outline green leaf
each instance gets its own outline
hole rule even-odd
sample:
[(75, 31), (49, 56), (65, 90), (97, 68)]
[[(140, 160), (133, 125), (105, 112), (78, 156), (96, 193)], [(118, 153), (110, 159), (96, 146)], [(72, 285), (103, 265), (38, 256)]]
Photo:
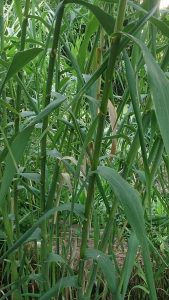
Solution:
[(168, 132), (166, 129), (168, 128), (169, 120), (169, 104), (168, 100), (169, 90), (169, 81), (166, 77), (165, 74), (157, 63), (152, 55), (148, 49), (143, 42), (136, 38), (132, 36), (128, 36), (141, 48), (143, 55), (147, 68), (146, 68), (148, 76), (148, 80), (150, 85), (150, 89), (152, 94), (153, 104), (154, 102), (155, 111), (158, 123), (161, 133), (165, 147), (168, 154), (169, 156), (169, 137)]
[(123, 287), (122, 288), (122, 296), (124, 300), (127, 289), (130, 278), (133, 268), (138, 247), (138, 241), (136, 235), (132, 232), (128, 242), (128, 249), (124, 264), (123, 269), (121, 275), (121, 279), (120, 279), (122, 283)]
[(128, 298), (128, 299), (132, 298), (130, 296), (132, 292), (134, 294), (133, 290), (139, 289), (143, 291), (144, 293), (148, 295), (149, 293), (147, 289), (148, 288), (146, 288), (143, 286), (139, 285), (135, 285), (134, 288), (133, 286), (129, 293)]
[(19, 71), (27, 64), (36, 57), (39, 53), (43, 51), (43, 49), (41, 48), (34, 48), (23, 51), (20, 51), (14, 55), (13, 59), (10, 65), (4, 80), (0, 89), (0, 93), (1, 95), (4, 86), (7, 81)]
[[(47, 22), (45, 20), (43, 17), (36, 15), (29, 15), (29, 17), (28, 15), (29, 19), (34, 19), (39, 21), (43, 23), (41, 24), (44, 24), (49, 31), (51, 29), (51, 25)], [(15, 0), (17, 1), (19, 0)]]
[(168, 70), (167, 69), (167, 68), (169, 61), (169, 47), (167, 47), (167, 48), (163, 55), (161, 63), (161, 69), (164, 71)]
[[(10, 153), (7, 154), (5, 161), (6, 166), (2, 180), (0, 192), (0, 207), (1, 209), (4, 204), (5, 198), (13, 178), (16, 173), (16, 166), (22, 158), (25, 149), (30, 137), (33, 130), (33, 127), (28, 127), (18, 134), (12, 143), (11, 147), (11, 151), (13, 156), (11, 157)], [(13, 158), (14, 157), (15, 161), (13, 161)]]
[(162, 34), (169, 38), (169, 27), (166, 23), (161, 21), (161, 20), (154, 17), (153, 16), (150, 20), (157, 28), (158, 29), (160, 30)]
[(17, 16), (19, 20), (20, 25), (21, 27), (22, 21), (22, 0), (14, 0), (15, 7)]
[(147, 186), (149, 182), (149, 167), (147, 159), (147, 151), (144, 139), (144, 133), (142, 119), (139, 104), (140, 97), (139, 92), (137, 88), (137, 85), (135, 77), (136, 75), (133, 68), (129, 58), (126, 51), (124, 51), (124, 58), (126, 70), (126, 76), (129, 88), (129, 90), (132, 102), (134, 112), (136, 119), (137, 122), (139, 135), (140, 143), (142, 154), (144, 166), (146, 178), (147, 180)]
[(57, 212), (69, 211), (72, 212), (72, 211), (79, 217), (83, 220), (84, 218), (84, 206), (80, 204), (74, 204), (73, 210), (72, 207), (72, 203), (66, 203), (68, 204), (63, 204), (57, 207), (51, 209), (45, 213), (44, 214), (44, 215), (40, 217), (36, 223), (29, 229), (14, 243), (12, 247), (7, 250), (0, 258), (0, 261), (2, 261), (6, 256), (10, 254), (23, 244), (34, 232), (40, 225), (54, 214)]
[(19, 114), (16, 109), (7, 102), (3, 101), (5, 100), (0, 99), (0, 104), (6, 108), (8, 110), (10, 111), (8, 112), (13, 112), (14, 114), (19, 115)]
[(116, 277), (115, 268), (112, 262), (108, 256), (101, 251), (96, 249), (91, 249), (87, 248), (85, 252), (85, 258), (87, 259), (91, 259), (91, 258), (97, 261), (98, 265), (103, 273), (109, 287), (114, 298), (114, 299), (118, 300), (122, 299), (121, 298), (117, 291), (117, 282)]
[(64, 96), (60, 95), (57, 100), (56, 100), (52, 102), (33, 119), (28, 126), (19, 133), (13, 141), (11, 145), (10, 153), (7, 154), (5, 161), (5, 170), (3, 175), (1, 187), (0, 192), (0, 209), (3, 206), (8, 190), (13, 178), (15, 175), (17, 171), (16, 167), (20, 160), (22, 159), (24, 151), (30, 138), (32, 132), (34, 128), (34, 125), (47, 116), (62, 103), (66, 99)]
[(66, 264), (66, 261), (59, 255), (55, 253), (50, 253), (48, 258), (47, 261), (47, 262), (51, 263), (54, 262), (58, 264), (62, 263), (60, 264)]
[(80, 46), (79, 51), (77, 58), (81, 71), (84, 72), (85, 68), (85, 64), (87, 56), (88, 51), (88, 47), (90, 40), (91, 37), (94, 32), (96, 32), (98, 25), (98, 21), (95, 16), (93, 16), (89, 15), (89, 21), (88, 21), (86, 30), (84, 36), (83, 40)]
[(103, 27), (107, 33), (107, 34), (111, 35), (113, 33), (114, 29), (115, 21), (113, 17), (105, 12), (97, 6), (81, 0), (75, 0), (77, 1), (69, 0), (65, 0), (64, 3), (73, 3), (80, 4), (91, 10), (92, 12), (98, 20), (99, 22)]
[(62, 290), (62, 289), (70, 287), (78, 288), (78, 283), (77, 276), (70, 276), (68, 277), (64, 277), (59, 280), (56, 284), (56, 285), (52, 287), (52, 288), (48, 290), (48, 292), (44, 294), (44, 295), (40, 297), (40, 300), (48, 300), (52, 298), (50, 297), (55, 297), (59, 295), (59, 294)]
[(73, 69), (76, 71), (77, 77), (82, 84), (84, 83), (83, 75), (82, 75), (79, 65), (78, 61), (76, 59), (69, 48), (69, 47), (62, 38), (61, 40), (63, 45), (64, 45), (64, 49), (67, 55), (71, 62)]
[(33, 233), (25, 242), (26, 243), (33, 241), (40, 241), (41, 239), (41, 230), (39, 227), (37, 228), (36, 229)]
[[(153, 24), (160, 30), (162, 34), (168, 37), (169, 37), (169, 26), (164, 22), (159, 19), (155, 18), (157, 17), (151, 16), (150, 21)], [(142, 13), (146, 14), (149, 12), (147, 11), (143, 8), (132, 1), (128, 1), (129, 5), (130, 5)], [(157, 6), (154, 7), (157, 8)]]
[(50, 263), (55, 263), (60, 266), (62, 264), (63, 266), (63, 264), (65, 265), (67, 269), (71, 276), (72, 274), (73, 276), (73, 272), (69, 265), (66, 261), (66, 260), (62, 258), (63, 257), (55, 253), (50, 253), (47, 259), (47, 262)]
[(127, 218), (129, 222), (135, 231), (138, 239), (142, 245), (146, 236), (145, 230), (144, 219), (143, 209), (141, 204), (141, 200), (139, 195), (137, 191), (131, 187), (129, 183), (122, 178), (116, 171), (110, 168), (106, 167), (99, 167), (97, 171), (99, 175), (100, 175), (109, 182), (109, 183), (118, 199), (119, 199), (124, 209), (127, 216)]
[(29, 180), (31, 180), (38, 183), (40, 182), (40, 174), (36, 173), (19, 173), (20, 176), (25, 178)]
[(31, 122), (26, 126), (30, 127), (33, 126), (38, 123), (44, 118), (49, 115), (52, 111), (62, 104), (62, 103), (68, 98), (60, 94), (58, 94), (57, 97), (57, 99), (53, 101), (44, 108), (39, 114), (35, 116)]
[(146, 235), (143, 209), (141, 203), (141, 199), (137, 191), (125, 180), (114, 170), (108, 167), (99, 167), (96, 172), (104, 178), (104, 179), (108, 181), (115, 195), (120, 202), (124, 209), (124, 211), (130, 224), (135, 232), (138, 239), (142, 247), (145, 269), (147, 281), (149, 287), (150, 293), (150, 300), (157, 300), (156, 294), (153, 276), (152, 267), (150, 259), (149, 249)]

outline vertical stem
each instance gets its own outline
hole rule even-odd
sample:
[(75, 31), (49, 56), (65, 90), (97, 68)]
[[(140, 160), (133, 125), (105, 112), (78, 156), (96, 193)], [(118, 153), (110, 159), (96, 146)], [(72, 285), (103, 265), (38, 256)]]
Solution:
[[(30, 4), (30, 0), (26, 0), (24, 11), (24, 18), (22, 23), (21, 32), (21, 38), (20, 47), (20, 51), (23, 51), (25, 48), (26, 37), (26, 33), (28, 22), (28, 16)], [(19, 113), (20, 112), (21, 100), (21, 86), (19, 83), (17, 86), (17, 90), (16, 95), (17, 93), (16, 104), (16, 109)], [(17, 134), (19, 131), (19, 116), (16, 116), (15, 123), (15, 133)], [(23, 79), (23, 75), (21, 70), (18, 74), (19, 77), (22, 82)]]
[(114, 32), (117, 32), (122, 30), (123, 29), (123, 25), (126, 9), (126, 5), (127, 1), (125, 0), (120, 0), (119, 3), (117, 18), (116, 20)]
[[(156, 26), (152, 25), (154, 24), (149, 24), (149, 37), (151, 41), (150, 47), (152, 52), (153, 56), (156, 57), (156, 39), (157, 31)], [(156, 18), (158, 16), (159, 10), (160, 0), (147, 0), (143, 2), (143, 7), (148, 11), (150, 11), (153, 7), (157, 6), (157, 10), (155, 14)]]
[[(4, 49), (4, 0), (0, 0), (0, 54), (3, 59), (6, 60), (6, 57)], [(7, 112), (6, 108), (2, 108), (2, 111), (1, 111), (3, 118), (2, 117), (2, 121), (1, 125), (2, 124), (4, 129), (6, 128), (7, 122)], [(5, 103), (6, 101), (6, 93), (5, 89), (3, 89), (2, 94), (2, 99), (3, 99)]]
[(4, 0), (1, 0), (0, 3), (0, 46), (1, 54), (3, 53), (4, 45), (4, 23), (3, 12), (4, 4)]
[[(21, 30), (21, 34), (20, 51), (23, 51), (25, 47), (26, 35), (27, 26), (28, 22), (28, 17), (27, 17), (29, 12), (30, 0), (26, 0), (24, 11), (24, 18), (22, 24)], [(18, 196), (17, 181), (15, 181), (14, 184), (14, 212), (15, 216), (16, 234), (17, 238), (19, 238), (19, 225), (18, 206)], [(20, 113), (21, 105), (21, 97), (22, 93), (21, 89), (21, 85), (18, 84), (17, 86), (16, 97), (16, 108), (17, 112)], [(15, 135), (17, 135), (19, 131), (19, 125), (20, 121), (19, 118), (19, 114), (15, 117)], [(18, 76), (22, 82), (23, 78), (23, 74), (21, 70), (19, 73), (18, 71)]]
[[(23, 51), (25, 47), (26, 35), (27, 26), (28, 20), (27, 15), (28, 17), (29, 8), (30, 4), (30, 0), (26, 0), (24, 11), (24, 19), (22, 23), (21, 32), (21, 38), (20, 47), (20, 51)], [(19, 231), (19, 223), (18, 204), (18, 198), (17, 179), (14, 183), (14, 189), (13, 187), (14, 195), (14, 212), (15, 218), (16, 232), (16, 236), (18, 240), (20, 234)], [(16, 104), (15, 104), (17, 112), (20, 113), (21, 99), (21, 87), (18, 83), (16, 93)], [(11, 275), (12, 281), (13, 281), (17, 280), (18, 276), (17, 269), (15, 266), (16, 264), (14, 255), (12, 255), (13, 261), (14, 259)], [(19, 115), (16, 115), (15, 122), (15, 135), (17, 135), (19, 131), (19, 125), (20, 121), (19, 119)], [(21, 295), (20, 296), (20, 291), (16, 292), (14, 292), (12, 298), (17, 300), (20, 299)], [(19, 73), (18, 71), (18, 76), (22, 82), (23, 78), (23, 75), (21, 70)], [(14, 271), (15, 269), (15, 273)]]
[(109, 94), (113, 72), (117, 54), (117, 47), (119, 40), (117, 37), (112, 40), (112, 44), (110, 52), (110, 56), (106, 73), (105, 85), (104, 88), (102, 100), (99, 114), (99, 118), (97, 131), (92, 162), (91, 170), (92, 172), (90, 176), (86, 202), (85, 209), (85, 217), (86, 219), (83, 224), (82, 238), (81, 253), (81, 257), (84, 257), (84, 252), (86, 247), (87, 241), (88, 229), (93, 198), (94, 194), (94, 187), (96, 176), (94, 172), (97, 168), (99, 161), (102, 139), (104, 128), (105, 119), (107, 111), (107, 105)]
[[(62, 19), (63, 17), (64, 9), (64, 5), (62, 1), (60, 4), (59, 2), (57, 9), (55, 26), (54, 31), (53, 41), (52, 48), (50, 53), (48, 71), (47, 79), (45, 96), (44, 103), (44, 107), (45, 107), (50, 103), (52, 87), (56, 57), (58, 46), (60, 32)], [(41, 213), (45, 212), (46, 206), (46, 189), (45, 185), (46, 181), (46, 164), (47, 160), (46, 157), (47, 137), (48, 117), (47, 117), (45, 118), (44, 118), (42, 127), (43, 137), (41, 141), (41, 176), (40, 180), (41, 188)], [(49, 264), (45, 263), (48, 253), (47, 244), (47, 231), (46, 222), (44, 222), (41, 227), (41, 234), (42, 238), (41, 247), (41, 256), (42, 274), (44, 281), (43, 287), (43, 291), (47, 291), (49, 287), (49, 275), (48, 277), (49, 270), (48, 265)]]
[[(105, 251), (110, 237), (110, 235), (112, 231), (112, 226), (114, 221), (114, 217), (118, 206), (118, 203), (116, 199), (115, 198), (114, 204), (111, 209), (108, 221), (104, 230), (103, 235), (99, 244), (98, 249), (102, 251)], [(97, 264), (94, 264), (94, 265), (92, 268), (90, 275), (89, 282), (87, 287), (85, 296), (88, 298), (90, 297), (95, 279), (97, 271)]]
[[(99, 163), (99, 158), (101, 150), (101, 146), (104, 129), (105, 120), (107, 111), (107, 106), (109, 95), (112, 80), (114, 71), (115, 64), (118, 53), (118, 49), (120, 38), (121, 37), (117, 36), (112, 39), (111, 46), (108, 63), (106, 73), (104, 88), (101, 103), (99, 115), (98, 125), (96, 137), (92, 162), (91, 169), (91, 175), (90, 175), (85, 206), (85, 219), (83, 223), (82, 234), (82, 241), (80, 251), (80, 255), (79, 278), (79, 285), (81, 288), (79, 292), (79, 300), (82, 295), (83, 277), (84, 265), (84, 260), (85, 250), (87, 246), (87, 240), (91, 214), (92, 207), (92, 203), (94, 198), (94, 190), (96, 178), (96, 174), (95, 172)], [(118, 16), (116, 21), (115, 28), (116, 32), (122, 29), (126, 6), (126, 0), (121, 0), (119, 4)]]
[[(8, 247), (9, 246), (11, 246), (13, 241), (13, 237), (12, 228), (10, 221), (8, 217), (8, 207), (6, 202), (4, 206), (2, 209), (3, 220), (5, 231), (7, 238)], [(1, 57), (4, 57), (4, 1), (2, 0), (0, 0), (0, 51)], [(5, 132), (3, 135), (2, 128), (5, 128), (6, 124), (6, 123), (3, 122), (4, 116), (6, 116), (6, 109), (5, 109), (1, 111), (2, 116), (3, 114), (1, 132), (2, 132), (4, 140), (6, 139)], [(11, 274), (13, 271), (14, 275), (16, 273), (14, 269), (13, 259), (11, 257)], [(2, 96), (2, 97), (5, 102), (6, 98), (6, 94), (4, 90), (3, 89)], [(2, 178), (2, 173), (1, 176)], [(17, 279), (17, 276), (16, 277)]]
[[(58, 44), (61, 25), (62, 17), (63, 17), (64, 7), (63, 3), (61, 1), (58, 8), (57, 15), (54, 32), (53, 43), (52, 48), (50, 54), (48, 72), (45, 95), (44, 106), (45, 107), (50, 103), (52, 87), (53, 77), (54, 73), (54, 69)], [(47, 137), (47, 133), (45, 133), (41, 141), (41, 208), (44, 212), (46, 200), (45, 195), (46, 191), (45, 186), (45, 178), (46, 158), (46, 151)], [(42, 130), (43, 134), (45, 132), (48, 126), (48, 117), (45, 117), (43, 121)]]

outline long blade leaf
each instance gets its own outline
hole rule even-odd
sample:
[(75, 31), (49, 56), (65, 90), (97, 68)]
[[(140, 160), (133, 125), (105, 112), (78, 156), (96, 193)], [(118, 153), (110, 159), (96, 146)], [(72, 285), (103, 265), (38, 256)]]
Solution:
[(41, 48), (33, 48), (24, 51), (20, 51), (14, 55), (13, 59), (10, 65), (8, 70), (1, 87), (0, 89), (0, 93), (1, 95), (4, 86), (7, 81), (19, 71), (27, 64), (36, 57), (39, 53), (43, 51), (43, 49)]
[(123, 207), (129, 223), (132, 227), (135, 232), (138, 239), (142, 247), (144, 261), (147, 280), (150, 292), (150, 299), (153, 300), (157, 299), (156, 294), (153, 276), (152, 267), (150, 259), (149, 250), (146, 234), (143, 210), (140, 197), (137, 191), (125, 180), (114, 170), (108, 167), (98, 167), (97, 173), (103, 177), (104, 179), (108, 181), (117, 198), (120, 202)]

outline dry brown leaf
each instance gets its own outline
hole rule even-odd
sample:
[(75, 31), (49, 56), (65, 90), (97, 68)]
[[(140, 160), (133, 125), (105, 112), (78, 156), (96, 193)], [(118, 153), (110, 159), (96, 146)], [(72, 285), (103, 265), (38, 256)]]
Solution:
[(62, 176), (65, 183), (68, 187), (69, 191), (72, 192), (72, 186), (70, 176), (68, 173), (64, 172), (65, 173), (61, 173)]
[[(115, 108), (111, 101), (109, 99), (108, 104), (108, 109), (109, 117), (112, 129), (112, 133), (115, 133), (116, 129), (117, 113)], [(116, 151), (116, 146), (117, 142), (116, 139), (113, 139), (112, 141), (111, 154), (114, 155), (115, 155)]]

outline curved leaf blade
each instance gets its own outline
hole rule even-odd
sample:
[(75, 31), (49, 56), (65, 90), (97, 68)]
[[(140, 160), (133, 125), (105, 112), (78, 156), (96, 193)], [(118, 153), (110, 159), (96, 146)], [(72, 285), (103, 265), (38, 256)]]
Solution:
[(105, 12), (97, 6), (81, 0), (75, 0), (77, 1), (69, 0), (65, 0), (64, 3), (73, 3), (80, 4), (86, 7), (87, 8), (93, 13), (107, 33), (107, 34), (111, 35), (113, 33), (114, 29), (115, 21), (113, 17)]
[[(24, 151), (30, 138), (31, 134), (33, 130), (33, 128), (32, 126), (25, 129), (17, 135), (13, 142), (11, 146), (11, 151), (13, 156), (12, 158), (10, 153), (7, 154), (5, 161), (6, 165), (4, 173), (2, 180), (0, 192), (0, 208), (2, 209), (8, 190), (14, 176), (15, 176), (17, 169), (16, 171), (16, 166), (22, 158), (23, 156)], [(14, 156), (15, 162), (13, 159)]]
[(54, 286), (50, 289), (42, 296), (41, 295), (40, 300), (47, 300), (51, 299), (51, 297), (55, 296), (56, 298), (56, 294), (58, 296), (60, 291), (65, 288), (71, 287), (78, 288), (78, 281), (77, 276), (67, 276), (69, 277), (64, 277), (59, 280), (56, 284), (55, 286)]
[(85, 258), (87, 259), (91, 259), (91, 258), (97, 261), (98, 265), (102, 271), (106, 280), (110, 290), (113, 296), (116, 300), (120, 300), (121, 298), (117, 291), (117, 282), (115, 268), (112, 262), (108, 256), (101, 251), (96, 249), (92, 249), (88, 248), (85, 252)]
[(128, 249), (127, 253), (123, 267), (122, 276), (121, 274), (122, 290), (122, 296), (124, 300), (125, 296), (127, 289), (131, 274), (132, 274), (132, 272), (138, 247), (138, 241), (136, 236), (135, 233), (132, 232), (130, 237), (128, 241)]
[[(22, 158), (26, 147), (28, 143), (35, 124), (39, 122), (44, 118), (48, 116), (49, 114), (66, 100), (66, 97), (59, 95), (57, 99), (52, 102), (47, 106), (30, 122), (28, 126), (21, 131), (15, 138), (12, 142), (11, 147), (11, 153), (8, 153), (5, 159), (5, 169), (2, 180), (0, 191), (0, 209), (1, 209), (4, 203), (8, 190), (13, 178), (15, 175), (17, 171), (16, 167), (19, 162)], [(12, 152), (12, 157), (11, 155)]]
[(166, 77), (165, 74), (160, 67), (144, 43), (140, 40), (130, 35), (128, 35), (131, 40), (132, 40), (141, 48), (143, 55), (147, 68), (148, 79), (152, 96), (152, 99), (154, 104), (155, 112), (157, 119), (159, 127), (166, 150), (169, 156), (169, 137), (167, 129), (169, 124), (169, 103), (168, 99), (169, 91), (169, 81)]
[(35, 125), (40, 122), (43, 118), (47, 117), (50, 113), (64, 102), (64, 101), (68, 98), (64, 96), (60, 94), (59, 94), (56, 100), (53, 101), (46, 106), (39, 114), (35, 116), (32, 120), (27, 126), (30, 127)]
[(140, 243), (142, 247), (145, 270), (147, 281), (149, 287), (150, 293), (150, 300), (156, 300), (157, 298), (156, 293), (153, 276), (152, 267), (150, 259), (149, 250), (146, 234), (143, 210), (140, 197), (137, 191), (125, 180), (114, 170), (108, 167), (99, 167), (96, 172), (104, 178), (104, 179), (108, 181), (117, 198), (120, 202), (124, 209), (126, 215), (129, 222), (136, 234), (137, 238)]
[(27, 241), (28, 239), (41, 224), (50, 217), (57, 212), (66, 211), (74, 212), (76, 215), (82, 219), (84, 219), (84, 206), (80, 204), (74, 204), (73, 210), (72, 207), (72, 203), (68, 203), (66, 204), (62, 204), (57, 207), (53, 208), (49, 210), (43, 215), (39, 218), (37, 222), (29, 229), (13, 244), (11, 248), (10, 248), (4, 253), (2, 257), (0, 257), (0, 261), (2, 261), (6, 256), (10, 254), (23, 244), (23, 243)]
[(15, 8), (17, 16), (19, 20), (20, 26), (22, 25), (22, 1), (20, 0), (14, 0)]
[(6, 75), (3, 82), (1, 87), (0, 89), (0, 93), (1, 95), (4, 86), (7, 81), (18, 72), (27, 64), (36, 57), (39, 53), (43, 51), (43, 48), (33, 48), (26, 50), (17, 52), (14, 56), (12, 61), (9, 67)]
[(117, 197), (121, 203), (125, 211), (128, 220), (131, 225), (136, 233), (137, 237), (141, 244), (143, 244), (146, 236), (144, 221), (144, 217), (143, 210), (140, 197), (137, 191), (131, 187), (129, 183), (125, 180), (114, 170), (108, 167), (99, 167), (97, 170), (98, 174), (108, 181), (114, 192)]

